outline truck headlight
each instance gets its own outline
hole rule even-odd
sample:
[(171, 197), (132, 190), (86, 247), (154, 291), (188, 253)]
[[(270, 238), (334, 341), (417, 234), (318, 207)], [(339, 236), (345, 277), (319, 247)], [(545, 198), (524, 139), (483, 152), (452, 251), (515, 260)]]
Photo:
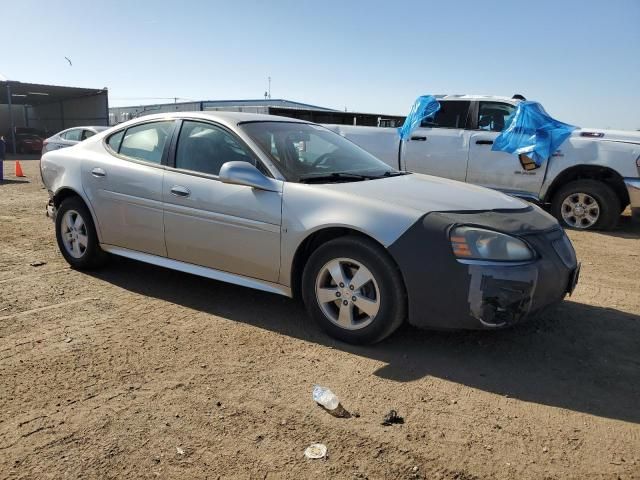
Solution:
[(501, 233), (489, 230), (474, 227), (460, 226), (451, 230), (450, 238), (454, 254), (457, 258), (493, 261), (524, 261), (534, 259), (534, 253), (525, 242), (517, 238)]

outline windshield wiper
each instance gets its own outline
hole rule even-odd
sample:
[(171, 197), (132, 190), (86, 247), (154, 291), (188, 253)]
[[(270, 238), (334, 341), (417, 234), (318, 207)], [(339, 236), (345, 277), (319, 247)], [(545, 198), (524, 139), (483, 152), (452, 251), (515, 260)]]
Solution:
[(392, 177), (406, 175), (411, 173), (412, 172), (404, 171), (390, 171), (390, 170), (385, 172), (379, 177), (376, 178), (385, 177)]
[(407, 175), (411, 172), (406, 172), (394, 170), (387, 170), (386, 172), (376, 175), (367, 175), (363, 173), (345, 172), (335, 172), (323, 174), (316, 174), (302, 175), (297, 179), (301, 183), (312, 183), (316, 182), (320, 183), (328, 181), (336, 182), (354, 180), (352, 181), (370, 180), (374, 180), (381, 178), (397, 177), (401, 175)]
[(392, 171), (390, 170), (383, 173), (384, 174), (372, 175), (362, 174), (350, 172), (334, 172), (327, 174), (312, 174), (300, 176), (298, 180), (301, 183), (313, 183), (317, 182), (320, 183), (330, 181), (338, 182), (339, 181), (357, 181), (378, 179), (392, 177), (409, 174), (411, 172), (397, 171)]
[(301, 183), (314, 183), (316, 182), (321, 183), (329, 181), (359, 181), (366, 180), (380, 177), (367, 175), (347, 172), (333, 172), (329, 174), (317, 174), (303, 175), (299, 177), (298, 181)]

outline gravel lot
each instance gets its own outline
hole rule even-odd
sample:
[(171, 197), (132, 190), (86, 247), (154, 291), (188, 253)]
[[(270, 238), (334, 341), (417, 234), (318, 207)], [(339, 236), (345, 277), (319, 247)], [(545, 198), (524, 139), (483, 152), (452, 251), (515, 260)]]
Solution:
[[(404, 328), (390, 339), (373, 347), (353, 347), (330, 340), (309, 321), (300, 305), (288, 299), (116, 258), (105, 269), (91, 274), (70, 270), (55, 246), (53, 223), (43, 215), (47, 196), (40, 182), (37, 161), (24, 161), (28, 183), (10, 176), (14, 162), (5, 162), (6, 181), (0, 187), (0, 478), (444, 478), (448, 479), (575, 478), (640, 478), (640, 227), (624, 216), (618, 231), (606, 233), (570, 232), (583, 266), (581, 282), (571, 300), (529, 323), (504, 332), (440, 333)], [(314, 382), (330, 387), (354, 417), (334, 418), (312, 403), (311, 392)], [(315, 441), (328, 445), (327, 460), (306, 460), (302, 452)], [(392, 408), (405, 418), (404, 425), (382, 426), (382, 418)]]

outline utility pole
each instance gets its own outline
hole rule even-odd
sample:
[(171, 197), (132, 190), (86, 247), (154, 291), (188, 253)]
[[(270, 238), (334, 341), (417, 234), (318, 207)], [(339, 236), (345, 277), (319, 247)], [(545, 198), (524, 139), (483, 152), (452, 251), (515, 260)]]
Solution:
[(268, 98), (270, 101), (271, 97), (271, 78), (269, 75), (268, 80)]

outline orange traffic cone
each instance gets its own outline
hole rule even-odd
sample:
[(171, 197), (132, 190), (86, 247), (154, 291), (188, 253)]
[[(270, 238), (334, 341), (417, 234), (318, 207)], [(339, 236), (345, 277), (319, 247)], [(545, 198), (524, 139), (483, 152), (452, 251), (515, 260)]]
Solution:
[(18, 177), (25, 177), (24, 173), (23, 172), (19, 161), (15, 161), (15, 176)]

